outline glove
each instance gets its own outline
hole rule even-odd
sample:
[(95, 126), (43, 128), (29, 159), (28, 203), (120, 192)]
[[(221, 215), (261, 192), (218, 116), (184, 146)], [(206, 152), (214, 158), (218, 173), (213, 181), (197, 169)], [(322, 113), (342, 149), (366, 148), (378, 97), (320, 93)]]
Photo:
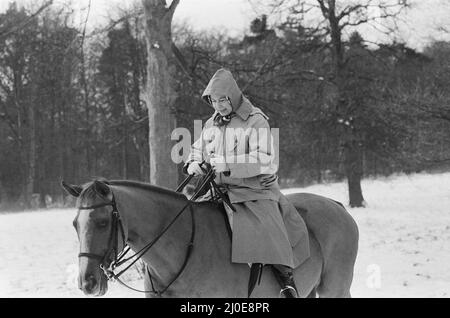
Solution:
[(197, 162), (194, 161), (189, 164), (187, 169), (187, 173), (191, 175), (192, 174), (197, 176), (198, 175), (203, 175), (204, 173), (200, 166), (201, 165)]
[(213, 168), (217, 173), (224, 172), (228, 170), (227, 167), (225, 160), (226, 159), (222, 156), (213, 154), (213, 155), (210, 159), (210, 163)]

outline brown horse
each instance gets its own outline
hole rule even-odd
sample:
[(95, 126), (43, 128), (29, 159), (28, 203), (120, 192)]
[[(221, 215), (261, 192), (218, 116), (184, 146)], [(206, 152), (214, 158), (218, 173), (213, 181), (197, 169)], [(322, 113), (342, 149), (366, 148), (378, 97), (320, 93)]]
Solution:
[[(129, 181), (96, 181), (80, 186), (63, 183), (64, 189), (77, 198), (78, 212), (74, 222), (80, 243), (79, 274), (79, 286), (85, 294), (99, 296), (106, 294), (108, 278), (99, 266), (108, 266), (114, 258), (110, 252), (113, 236), (117, 237), (117, 245), (119, 252), (127, 243), (133, 251), (139, 251), (148, 243), (159, 237), (152, 247), (141, 257), (149, 269), (144, 281), (144, 290), (163, 290), (170, 285), (162, 295), (146, 293), (148, 297), (247, 297), (247, 286), (249, 275), (249, 265), (231, 263), (231, 243), (224, 217), (219, 207), (211, 202), (194, 203), (183, 212), (179, 213), (188, 202), (185, 196), (176, 192), (144, 183)], [(312, 194), (299, 193), (286, 196), (300, 212), (308, 227), (310, 243), (310, 257), (293, 271), (300, 297), (350, 297), (350, 289), (358, 246), (358, 231), (356, 223), (343, 206), (330, 199)], [(278, 297), (280, 288), (272, 272), (264, 268), (260, 285), (255, 287), (251, 297)], [(123, 237), (113, 229), (114, 214), (111, 210), (117, 210), (123, 227)], [(193, 247), (190, 257), (186, 258), (192, 237)]]

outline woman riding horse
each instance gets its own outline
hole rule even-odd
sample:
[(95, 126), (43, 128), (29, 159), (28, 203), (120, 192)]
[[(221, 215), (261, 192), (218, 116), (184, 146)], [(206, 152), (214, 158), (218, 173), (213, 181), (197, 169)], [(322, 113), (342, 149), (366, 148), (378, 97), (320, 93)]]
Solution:
[[(199, 163), (206, 159), (215, 167), (217, 174), (216, 181), (226, 192), (233, 209), (225, 205), (233, 231), (231, 243), (218, 205), (210, 203), (193, 203), (180, 193), (149, 184), (127, 180), (95, 180), (81, 186), (62, 183), (63, 188), (77, 199), (78, 211), (73, 223), (80, 243), (78, 283), (85, 294), (99, 296), (106, 294), (109, 279), (116, 280), (138, 260), (142, 259), (146, 265), (143, 293), (149, 297), (245, 297), (248, 274), (247, 263), (276, 265), (284, 283), (281, 295), (288, 297), (349, 297), (358, 247), (358, 226), (342, 205), (331, 199), (310, 193), (294, 193), (283, 197), (277, 182), (275, 157), (266, 116), (243, 96), (230, 72), (220, 69), (214, 76), (203, 95), (217, 111), (206, 123), (200, 139), (194, 145), (185, 168), (191, 174), (202, 174)], [(253, 292), (253, 297), (275, 297), (278, 293), (279, 284), (270, 273), (261, 271), (260, 282)], [(114, 268), (122, 264), (129, 264), (119, 273), (114, 273)], [(135, 255), (124, 258), (126, 251), (131, 249)], [(302, 283), (297, 290), (292, 277), (292, 267), (295, 281)]]
[(283, 285), (281, 296), (292, 298), (297, 297), (297, 289), (294, 282), (292, 270), (309, 257), (309, 246), (304, 247), (304, 256), (301, 260), (293, 255), (293, 248), (300, 241), (306, 245), (308, 241), (307, 232), (305, 224), (293, 205), (288, 201), (280, 191), (277, 174), (278, 166), (276, 162), (274, 143), (267, 117), (260, 109), (256, 107), (243, 95), (230, 71), (220, 68), (211, 79), (202, 96), (216, 111), (205, 123), (201, 136), (191, 147), (191, 151), (184, 167), (185, 174), (203, 175), (201, 162), (205, 161), (210, 163), (216, 173), (216, 182), (226, 193), (235, 211), (225, 203), (225, 207), (232, 230), (232, 263), (272, 264)]

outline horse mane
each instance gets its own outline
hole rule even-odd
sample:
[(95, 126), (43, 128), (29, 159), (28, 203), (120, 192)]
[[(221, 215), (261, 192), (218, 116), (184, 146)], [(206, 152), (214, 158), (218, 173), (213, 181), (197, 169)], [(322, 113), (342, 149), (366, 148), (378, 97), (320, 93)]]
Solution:
[(83, 190), (79, 196), (85, 198), (92, 199), (101, 194), (97, 192), (94, 185), (96, 181), (101, 182), (107, 185), (112, 185), (132, 187), (161, 194), (179, 198), (180, 199), (187, 199), (185, 195), (181, 193), (176, 192), (167, 188), (157, 186), (147, 183), (139, 181), (131, 180), (108, 180), (104, 178), (98, 178), (83, 184)]
[(178, 198), (187, 199), (184, 194), (175, 191), (167, 188), (153, 185), (149, 183), (139, 181), (129, 180), (113, 180), (109, 181), (102, 181), (110, 185), (127, 186), (134, 187), (140, 189), (159, 193), (160, 194), (178, 197)]
[[(103, 180), (104, 183), (112, 185), (129, 186), (144, 190), (155, 192), (165, 195), (167, 195), (181, 199), (187, 201), (188, 199), (184, 194), (162, 187), (157, 186), (147, 183), (138, 181), (128, 180), (113, 180), (109, 181), (107, 180)], [(210, 209), (217, 209), (218, 213), (220, 210), (220, 213), (224, 219), (224, 221), (227, 231), (228, 237), (232, 240), (232, 232), (231, 228), (229, 224), (228, 217), (223, 206), (220, 206), (213, 202), (209, 201), (205, 201), (195, 202), (194, 200), (193, 205), (196, 206), (209, 206)], [(211, 214), (211, 210), (207, 213)]]

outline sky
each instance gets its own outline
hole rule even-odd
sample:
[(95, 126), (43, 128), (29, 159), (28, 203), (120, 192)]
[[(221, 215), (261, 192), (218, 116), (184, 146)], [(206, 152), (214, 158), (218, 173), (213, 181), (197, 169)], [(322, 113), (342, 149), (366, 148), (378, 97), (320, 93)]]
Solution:
[[(253, 5), (256, 1), (242, 0), (181, 0), (175, 12), (174, 23), (186, 23), (196, 30), (224, 30), (232, 36), (241, 36), (244, 32), (248, 33), (250, 22), (259, 15), (265, 12), (264, 8)], [(405, 22), (400, 25), (400, 33), (395, 36), (399, 41), (404, 41), (413, 48), (421, 49), (433, 39), (439, 39), (450, 40), (450, 0), (412, 0), (413, 8), (402, 18)], [(88, 25), (92, 26), (107, 20), (108, 15), (115, 12), (117, 6), (124, 8), (129, 7), (134, 2), (140, 3), (140, 0), (131, 1), (119, 0), (91, 0), (91, 7)], [(87, 12), (89, 0), (72, 0), (76, 11), (79, 15), (79, 24), (83, 23)], [(384, 39), (375, 29), (367, 27), (360, 30), (366, 40), (377, 42)], [(10, 0), (0, 0), (0, 12), (6, 9)], [(448, 30), (446, 34), (436, 31), (440, 25), (444, 25)], [(63, 3), (71, 0), (54, 0), (54, 3)], [(30, 3), (32, 0), (18, 0), (19, 3)], [(274, 22), (269, 17), (269, 24)]]

